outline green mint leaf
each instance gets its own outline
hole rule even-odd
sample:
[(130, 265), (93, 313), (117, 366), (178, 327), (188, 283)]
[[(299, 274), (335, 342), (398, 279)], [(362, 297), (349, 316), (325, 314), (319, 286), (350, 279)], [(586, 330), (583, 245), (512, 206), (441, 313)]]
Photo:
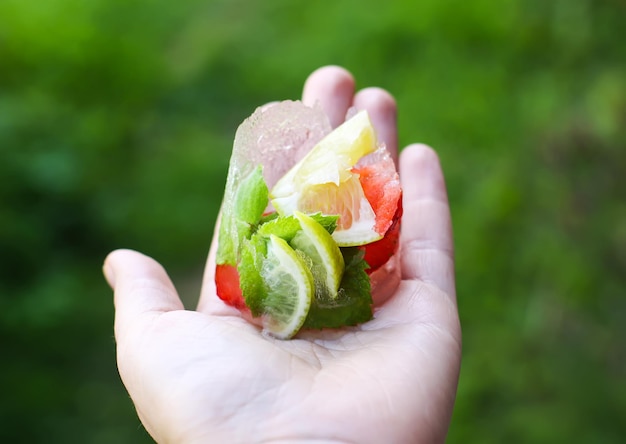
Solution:
[(241, 182), (236, 193), (234, 209), (234, 218), (252, 225), (257, 224), (267, 206), (269, 199), (268, 188), (263, 178), (261, 165), (259, 165), (245, 178)]
[[(288, 242), (290, 242), (301, 228), (300, 223), (295, 216), (291, 215), (287, 216), (281, 216), (273, 217), (264, 223), (263, 218), (256, 232), (262, 235), (268, 237), (272, 234), (277, 236)], [(308, 215), (314, 220), (322, 226), (327, 231), (332, 234), (336, 227), (339, 216), (333, 216), (323, 215), (320, 213), (317, 213)]]
[(320, 212), (316, 213), (307, 215), (324, 227), (326, 231), (328, 231), (330, 235), (335, 231), (339, 217), (339, 215), (324, 215)]
[(250, 237), (255, 227), (259, 222), (268, 203), (268, 188), (264, 181), (262, 173), (262, 167), (258, 166), (240, 182), (232, 202), (225, 202), (223, 209), (218, 239), (217, 263), (235, 265), (241, 252), (241, 241)]
[(217, 264), (223, 264), (236, 265), (237, 259), (237, 246), (235, 243), (233, 236), (237, 236), (236, 231), (233, 226), (233, 219), (225, 217), (225, 213), (222, 213), (218, 235), (218, 248), (216, 258)]
[(294, 216), (279, 216), (259, 226), (256, 233), (269, 239), (270, 235), (274, 235), (288, 242), (289, 242), (301, 228), (300, 223)]
[(372, 308), (371, 287), (369, 277), (365, 271), (369, 267), (363, 258), (364, 254), (358, 247), (341, 248), (345, 263), (345, 269), (338, 295), (335, 299), (314, 299), (303, 327), (316, 329), (327, 328), (336, 328), (356, 325), (372, 319)]
[(267, 253), (267, 240), (262, 236), (254, 234), (250, 239), (243, 239), (241, 246), (240, 259), (237, 268), (239, 275), (240, 283), (240, 287), (247, 306), (250, 310), (253, 316), (260, 316), (264, 311), (264, 301), (267, 296), (267, 291), (262, 277), (261, 272)]

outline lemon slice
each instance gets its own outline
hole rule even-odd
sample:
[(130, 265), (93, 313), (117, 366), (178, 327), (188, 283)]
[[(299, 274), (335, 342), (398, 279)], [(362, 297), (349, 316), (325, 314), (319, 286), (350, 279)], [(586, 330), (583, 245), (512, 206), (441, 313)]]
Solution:
[(286, 241), (272, 234), (268, 243), (267, 258), (262, 266), (261, 275), (268, 290), (268, 293), (264, 301), (265, 313), (263, 320), (263, 326), (271, 335), (280, 339), (288, 339), (295, 335), (304, 323), (310, 307), (314, 291), (314, 283), (312, 274), (303, 259), (289, 245)]
[(319, 211), (325, 214), (339, 214), (338, 226), (332, 236), (339, 246), (352, 246), (363, 245), (381, 239), (382, 235), (375, 230), (375, 214), (364, 193), (357, 174), (352, 171), (356, 163), (364, 156), (377, 150), (376, 134), (366, 111), (361, 111), (336, 129), (319, 142), (310, 152), (278, 181), (270, 193), (272, 204), (279, 214), (290, 215), (297, 211), (311, 214)]
[(298, 250), (302, 251), (311, 261), (311, 270), (314, 278), (315, 290), (315, 295), (317, 299), (335, 299), (337, 295), (345, 267), (343, 256), (338, 246), (327, 230), (312, 218), (300, 212), (296, 211), (294, 215), (300, 223), (301, 229), (291, 241), (291, 245)]

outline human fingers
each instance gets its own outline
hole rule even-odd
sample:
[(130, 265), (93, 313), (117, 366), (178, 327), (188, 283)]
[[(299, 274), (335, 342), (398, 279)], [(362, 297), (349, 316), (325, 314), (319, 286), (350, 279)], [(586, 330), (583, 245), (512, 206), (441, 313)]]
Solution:
[(108, 282), (114, 291), (115, 319), (115, 334), (118, 341), (123, 340), (132, 326), (139, 326), (159, 315), (166, 312), (185, 309), (170, 279), (162, 266), (153, 259), (132, 250), (116, 250), (108, 255), (103, 266), (103, 271)]
[(352, 104), (354, 92), (355, 84), (353, 76), (346, 69), (336, 66), (325, 66), (314, 71), (306, 80), (303, 91), (302, 98), (303, 103), (309, 106), (313, 106), (317, 102), (328, 116), (331, 124), (333, 128), (339, 126), (345, 119), (347, 111)]
[(417, 279), (427, 283), (434, 283), (455, 301), (454, 264), (453, 243), (451, 219), (444, 177), (437, 154), (428, 146), (416, 144), (406, 148), (400, 155), (400, 177), (403, 189), (403, 205), (404, 211), (401, 235), (401, 253), (402, 273), (403, 279)]
[(358, 91), (354, 97), (353, 106), (360, 110), (367, 110), (373, 125), (377, 133), (379, 143), (383, 141), (397, 166), (398, 160), (397, 110), (396, 101), (392, 95), (385, 90), (377, 87), (371, 87)]

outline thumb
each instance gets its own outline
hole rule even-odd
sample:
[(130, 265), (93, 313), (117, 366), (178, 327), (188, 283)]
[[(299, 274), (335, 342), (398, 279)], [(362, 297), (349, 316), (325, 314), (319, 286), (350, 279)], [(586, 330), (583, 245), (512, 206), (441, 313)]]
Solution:
[(115, 333), (117, 338), (132, 325), (143, 323), (165, 312), (185, 309), (171, 281), (163, 267), (153, 259), (142, 254), (131, 250), (116, 250), (109, 254), (104, 262), (103, 271), (108, 282), (114, 291), (115, 319)]

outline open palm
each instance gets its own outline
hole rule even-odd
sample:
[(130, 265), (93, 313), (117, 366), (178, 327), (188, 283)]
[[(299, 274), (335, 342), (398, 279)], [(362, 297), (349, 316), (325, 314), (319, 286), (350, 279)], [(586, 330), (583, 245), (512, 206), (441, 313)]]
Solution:
[[(400, 258), (402, 280), (396, 291), (375, 311), (375, 319), (358, 327), (333, 331), (302, 331), (295, 340), (283, 341), (268, 337), (217, 298), (213, 279), (215, 240), (210, 252), (197, 311), (186, 311), (164, 269), (155, 261), (136, 252), (121, 249), (110, 254), (105, 263), (105, 275), (115, 291), (115, 330), (119, 371), (144, 426), (158, 442), (186, 443), (197, 442), (294, 442), (307, 441), (375, 443), (443, 442), (446, 434), (455, 397), (460, 361), (460, 330), (456, 305), (450, 216), (443, 177), (436, 154), (424, 145), (412, 145), (403, 150), (398, 161), (404, 195)], [(352, 75), (338, 67), (324, 67), (311, 74), (304, 87), (303, 102), (311, 104), (319, 101), (335, 126), (341, 122), (350, 106), (368, 110), (380, 137), (397, 160), (396, 104), (389, 94), (377, 88), (368, 88), (355, 93)]]

